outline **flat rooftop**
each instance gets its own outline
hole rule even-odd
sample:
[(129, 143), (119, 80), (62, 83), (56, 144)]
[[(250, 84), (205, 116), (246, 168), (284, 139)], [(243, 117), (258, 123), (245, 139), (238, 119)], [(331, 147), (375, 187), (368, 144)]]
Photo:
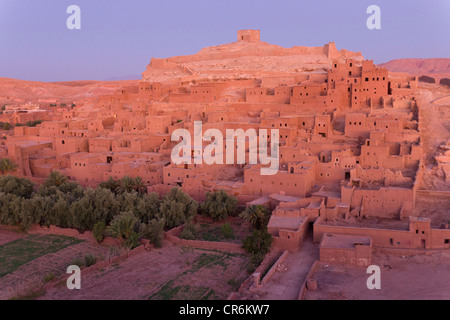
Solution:
[(342, 219), (338, 220), (321, 220), (320, 224), (324, 225), (346, 227), (370, 228), (379, 229), (388, 229), (408, 231), (409, 229), (409, 220), (386, 219), (384, 218), (372, 218), (370, 219), (356, 219), (346, 220)]
[(325, 233), (322, 238), (320, 245), (321, 248), (338, 248), (353, 249), (357, 245), (370, 246), (371, 241), (370, 237), (351, 235), (333, 234), (329, 233)]
[(306, 218), (307, 217), (294, 217), (276, 216), (272, 216), (269, 221), (268, 228), (281, 229), (291, 229), (295, 230), (296, 229), (303, 223)]

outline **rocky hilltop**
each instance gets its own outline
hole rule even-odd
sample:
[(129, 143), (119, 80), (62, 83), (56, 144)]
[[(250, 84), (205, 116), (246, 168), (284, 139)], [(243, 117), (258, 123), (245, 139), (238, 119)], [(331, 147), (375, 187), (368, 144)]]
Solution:
[(333, 61), (344, 61), (347, 57), (363, 61), (362, 53), (349, 51), (344, 49), (337, 51), (334, 41), (321, 47), (309, 47), (297, 46), (290, 48), (286, 48), (264, 42), (257, 39), (253, 41), (239, 41), (222, 45), (204, 48), (194, 55), (180, 56), (164, 59), (152, 58), (151, 62), (143, 73), (143, 80), (152, 82), (189, 81), (202, 81), (244, 79), (258, 78), (267, 76), (294, 75), (304, 72), (325, 72), (330, 69)]

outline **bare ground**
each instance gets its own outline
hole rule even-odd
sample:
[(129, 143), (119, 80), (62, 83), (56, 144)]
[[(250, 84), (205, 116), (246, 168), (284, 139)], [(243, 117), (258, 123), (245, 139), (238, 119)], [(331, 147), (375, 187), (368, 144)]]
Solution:
[(118, 264), (112, 265), (104, 269), (97, 270), (82, 277), (82, 290), (68, 290), (65, 286), (60, 286), (49, 289), (40, 299), (95, 300), (99, 299), (132, 300), (160, 299), (167, 300), (174, 299), (178, 300), (189, 299), (197, 300), (204, 299), (226, 299), (233, 290), (234, 282), (238, 283), (246, 278), (247, 257), (242, 255), (222, 253), (220, 252), (183, 248), (166, 243), (162, 249), (156, 249), (133, 256)]
[[(0, 230), (0, 239), (4, 239), (0, 245), (0, 300), (20, 296), (31, 289), (38, 287), (45, 283), (47, 276), (49, 281), (63, 277), (68, 266), (72, 264), (77, 259), (84, 261), (85, 254), (89, 253), (98, 258), (107, 255), (109, 251), (108, 247), (87, 243), (71, 238), (45, 235), (45, 236), (34, 235), (30, 236), (9, 231)], [(53, 242), (51, 245), (48, 241), (49, 237)]]
[(25, 234), (13, 231), (1, 230), (0, 231), (0, 246), (13, 241), (24, 237), (25, 235)]
[(366, 282), (370, 274), (366, 274), (366, 268), (361, 267), (330, 265), (321, 264), (312, 277), (318, 281), (318, 291), (306, 291), (305, 300), (406, 300), (450, 300), (450, 252), (440, 252), (429, 256), (419, 255), (407, 257), (401, 256), (387, 256), (383, 254), (374, 254), (372, 264), (380, 266), (381, 272), (381, 290), (368, 290)]
[(447, 143), (450, 139), (450, 104), (447, 98), (450, 90), (443, 86), (432, 84), (421, 84), (421, 89), (418, 96), (418, 104), (420, 115), (420, 129), (422, 133), (422, 144), (425, 156), (425, 163), (426, 169), (423, 177), (422, 188), (427, 190), (450, 191), (450, 184), (445, 182), (443, 178), (443, 173), (438, 170), (435, 158), (439, 153), (439, 146)]

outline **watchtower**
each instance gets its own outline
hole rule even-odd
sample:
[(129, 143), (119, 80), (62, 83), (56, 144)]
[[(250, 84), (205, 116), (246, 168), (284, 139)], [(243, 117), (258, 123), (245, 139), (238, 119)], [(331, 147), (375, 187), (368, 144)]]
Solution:
[(239, 30), (238, 33), (238, 41), (257, 42), (261, 41), (260, 40), (260, 30), (253, 30), (247, 29), (249, 30)]

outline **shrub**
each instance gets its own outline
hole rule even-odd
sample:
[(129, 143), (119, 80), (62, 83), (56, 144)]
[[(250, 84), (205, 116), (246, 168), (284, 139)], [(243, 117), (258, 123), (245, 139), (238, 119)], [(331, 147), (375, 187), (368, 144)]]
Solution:
[(266, 228), (262, 230), (254, 230), (253, 233), (246, 238), (243, 243), (243, 246), (246, 251), (251, 254), (251, 262), (255, 265), (259, 265), (264, 258), (265, 254), (269, 252), (272, 244), (273, 238), (268, 232)]
[(89, 267), (93, 265), (97, 262), (97, 257), (94, 256), (90, 253), (89, 253), (85, 255), (84, 259), (84, 263), (86, 267)]
[(257, 265), (250, 260), (247, 264), (247, 268), (246, 270), (248, 274), (250, 274), (254, 273), (257, 267)]
[(53, 272), (49, 272), (51, 273), (46, 274), (43, 279), (43, 282), (46, 283), (50, 282), (55, 279), (55, 276)]
[(142, 226), (141, 228), (141, 232), (142, 236), (150, 241), (157, 248), (158, 248), (162, 247), (164, 236), (164, 227), (165, 223), (164, 219), (159, 220), (155, 219), (153, 219), (147, 224)]
[(222, 234), (223, 234), (225, 238), (229, 239), (234, 237), (234, 232), (232, 226), (231, 227), (230, 223), (224, 223), (221, 228)]
[(97, 242), (100, 243), (104, 240), (104, 234), (106, 226), (105, 222), (101, 221), (94, 224), (93, 231), (93, 235)]
[(125, 241), (124, 245), (126, 248), (131, 250), (139, 246), (140, 244), (139, 234), (137, 232), (133, 231), (132, 231), (129, 236)]
[(78, 258), (73, 259), (70, 264), (70, 265), (74, 265), (80, 267), (80, 268), (84, 266), (85, 265), (85, 261), (82, 259), (78, 257)]
[(189, 222), (185, 224), (181, 233), (180, 232), (180, 237), (181, 239), (190, 240), (195, 240), (197, 231), (194, 225), (190, 222)]
[(242, 283), (242, 279), (239, 279), (235, 277), (234, 277), (227, 281), (227, 283), (232, 287), (232, 291), (237, 292), (240, 287)]
[(213, 193), (208, 192), (206, 196), (206, 200), (202, 207), (202, 211), (208, 216), (212, 218), (217, 221), (219, 220), (223, 220), (227, 219), (229, 215), (231, 215), (235, 212), (237, 203), (237, 198), (230, 196), (224, 191), (220, 190)]

